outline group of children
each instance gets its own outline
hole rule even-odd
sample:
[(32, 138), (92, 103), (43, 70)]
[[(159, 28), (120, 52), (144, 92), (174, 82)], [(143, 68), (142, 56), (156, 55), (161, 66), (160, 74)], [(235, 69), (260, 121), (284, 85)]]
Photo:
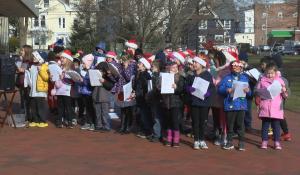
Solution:
[[(48, 53), (37, 51), (33, 52), (30, 46), (25, 45), (22, 49), (17, 71), (17, 85), (20, 90), (21, 98), (21, 107), (25, 110), (26, 118), (29, 127), (47, 127), (47, 98), (50, 111), (56, 114), (55, 123), (58, 128), (74, 128), (78, 120), (82, 130), (108, 132), (112, 129), (110, 113), (113, 107), (121, 120), (119, 133), (126, 134), (133, 131), (133, 124), (137, 129), (137, 136), (148, 139), (152, 142), (163, 142), (165, 146), (180, 147), (180, 132), (185, 131), (184, 118), (192, 118), (192, 133), (194, 140), (194, 149), (208, 149), (205, 139), (205, 134), (210, 108), (212, 112), (215, 138), (214, 145), (222, 145), (222, 149), (229, 150), (234, 148), (233, 137), (236, 132), (239, 141), (238, 150), (245, 150), (244, 131), (251, 129), (251, 104), (254, 96), (259, 116), (262, 122), (262, 149), (267, 149), (269, 140), (268, 133), (271, 125), (274, 137), (274, 149), (281, 149), (280, 140), (280, 128), (283, 128), (285, 141), (291, 139), (284, 116), (283, 104), (288, 95), (288, 84), (282, 76), (275, 63), (265, 58), (261, 61), (262, 73), (260, 77), (256, 79), (250, 74), (246, 74), (247, 63), (238, 59), (237, 51), (233, 48), (227, 49), (214, 47), (208, 48), (209, 54), (201, 53), (197, 55), (190, 50), (182, 51), (173, 51), (168, 47), (154, 55), (150, 54), (145, 54), (138, 47), (135, 41), (129, 40), (124, 44), (127, 48), (121, 56), (112, 51), (107, 52), (102, 42), (98, 44), (93, 53), (84, 55), (80, 52), (73, 56), (70, 51), (60, 47), (56, 47)], [(171, 87), (174, 93), (162, 93), (165, 83), (162, 78), (162, 73), (170, 73), (175, 77)], [(266, 90), (275, 83), (280, 83), (277, 88), (281, 91), (270, 98), (265, 96)], [(101, 85), (91, 86), (90, 70), (97, 70), (102, 74), (94, 78)], [(194, 83), (199, 80), (208, 84), (201, 97), (197, 95), (200, 91)], [(239, 90), (245, 95), (236, 97), (237, 84), (245, 85)], [(124, 90), (129, 87), (131, 92), (129, 96)], [(76, 118), (75, 108), (78, 114)]]

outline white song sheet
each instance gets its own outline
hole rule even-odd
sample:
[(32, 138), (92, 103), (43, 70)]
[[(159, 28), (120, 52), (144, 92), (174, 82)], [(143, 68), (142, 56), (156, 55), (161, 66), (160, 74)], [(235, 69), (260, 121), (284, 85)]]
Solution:
[(51, 78), (52, 81), (54, 82), (60, 79), (60, 77), (59, 77), (62, 73), (62, 69), (56, 64), (50, 64), (48, 67)]
[(174, 94), (174, 90), (175, 91), (173, 87), (171, 86), (174, 84), (175, 84), (174, 78), (174, 74), (168, 73), (162, 73), (160, 74), (161, 76), (161, 94)]
[(246, 71), (246, 75), (247, 73), (248, 75), (253, 77), (254, 78), (258, 81), (261, 75), (261, 74), (256, 68), (252, 68), (254, 69), (250, 69), (249, 71)]
[(102, 77), (102, 75), (100, 71), (98, 70), (89, 70), (88, 73), (89, 71), (89, 75), (91, 86), (102, 86), (102, 82), (101, 84), (100, 80)]
[(194, 90), (196, 91), (192, 92), (192, 96), (193, 95), (203, 100), (205, 99), (204, 95), (206, 94), (209, 86), (210, 82), (207, 81), (199, 77), (195, 77), (192, 87), (196, 89)]
[(131, 101), (130, 97), (132, 93), (132, 89), (133, 91), (132, 86), (132, 81), (130, 81), (130, 82), (124, 85), (123, 88), (124, 97), (124, 101)]
[(29, 70), (25, 70), (24, 79), (24, 87), (31, 87), (32, 83), (32, 82)]
[(71, 70), (72, 71), (68, 71), (64, 72), (69, 76), (70, 76), (70, 77), (73, 81), (78, 82), (81, 80), (81, 75), (75, 71)]
[(260, 89), (257, 90), (258, 95), (263, 99), (273, 99), (281, 93), (282, 87), (279, 81), (275, 80), (273, 82), (268, 88)]
[(233, 89), (234, 91), (233, 96), (233, 100), (238, 99), (236, 98), (246, 97), (246, 93), (244, 91), (245, 88), (249, 87), (249, 86), (248, 82), (234, 81), (233, 82)]

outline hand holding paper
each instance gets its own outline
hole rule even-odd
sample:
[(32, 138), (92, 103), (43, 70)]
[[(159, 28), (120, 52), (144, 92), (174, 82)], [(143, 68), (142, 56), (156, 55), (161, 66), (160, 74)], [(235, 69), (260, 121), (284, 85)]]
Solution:
[(205, 99), (205, 94), (207, 93), (210, 82), (207, 81), (199, 77), (195, 77), (192, 87), (196, 89), (194, 90), (196, 91), (192, 92), (192, 96), (193, 95), (203, 100)]
[(246, 93), (247, 89), (249, 92), (249, 86), (248, 82), (234, 81), (233, 84), (233, 90), (234, 88), (233, 96), (233, 100), (237, 99), (238, 98), (246, 97)]
[(173, 88), (173, 84), (175, 84), (174, 78), (174, 74), (168, 73), (161, 73), (161, 94), (174, 94), (174, 90), (176, 89)]

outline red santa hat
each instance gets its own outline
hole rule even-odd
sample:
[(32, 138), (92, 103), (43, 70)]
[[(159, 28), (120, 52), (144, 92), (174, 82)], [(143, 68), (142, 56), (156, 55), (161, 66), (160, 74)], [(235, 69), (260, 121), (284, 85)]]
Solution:
[(173, 58), (174, 58), (180, 61), (181, 64), (184, 64), (185, 60), (185, 54), (182, 52), (173, 52), (172, 54)]
[(194, 57), (195, 55), (195, 54), (192, 50), (188, 49), (187, 50), (183, 52), (186, 56)]
[(106, 57), (116, 59), (117, 55), (115, 52), (111, 51), (109, 51), (108, 53), (107, 51)]
[(147, 59), (142, 57), (143, 58), (138, 59), (140, 60), (138, 61), (144, 65), (146, 69), (150, 69), (151, 67), (151, 65)]
[(206, 63), (207, 65), (206, 61), (198, 57), (194, 57), (193, 60), (194, 61), (198, 63), (204, 67), (206, 67)]
[(127, 41), (126, 40), (125, 45), (130, 48), (137, 49), (138, 47), (136, 40), (132, 39)]
[(62, 54), (60, 55), (65, 58), (66, 58), (71, 61), (73, 62), (73, 57), (71, 56), (72, 54), (70, 50), (64, 50)]

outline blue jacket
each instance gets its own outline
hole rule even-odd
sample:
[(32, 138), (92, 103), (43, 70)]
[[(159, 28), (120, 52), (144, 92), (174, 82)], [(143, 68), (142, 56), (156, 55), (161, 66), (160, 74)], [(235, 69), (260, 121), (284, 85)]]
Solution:
[(92, 90), (93, 92), (92, 86), (91, 86), (89, 77), (88, 72), (87, 72), (85, 76), (83, 78), (83, 82), (79, 84), (78, 90), (79, 94), (89, 96), (93, 95), (92, 94)]
[[(224, 111), (238, 111), (242, 110), (247, 111), (247, 98), (238, 98), (234, 100), (233, 99), (232, 94), (229, 94), (227, 91), (228, 89), (233, 87), (233, 81), (235, 80), (243, 82), (249, 82), (248, 76), (245, 73), (237, 74), (232, 73), (225, 76), (220, 83), (218, 89), (219, 94), (220, 94), (224, 96)], [(247, 94), (246, 92), (246, 97), (252, 96), (251, 95), (251, 89)]]

